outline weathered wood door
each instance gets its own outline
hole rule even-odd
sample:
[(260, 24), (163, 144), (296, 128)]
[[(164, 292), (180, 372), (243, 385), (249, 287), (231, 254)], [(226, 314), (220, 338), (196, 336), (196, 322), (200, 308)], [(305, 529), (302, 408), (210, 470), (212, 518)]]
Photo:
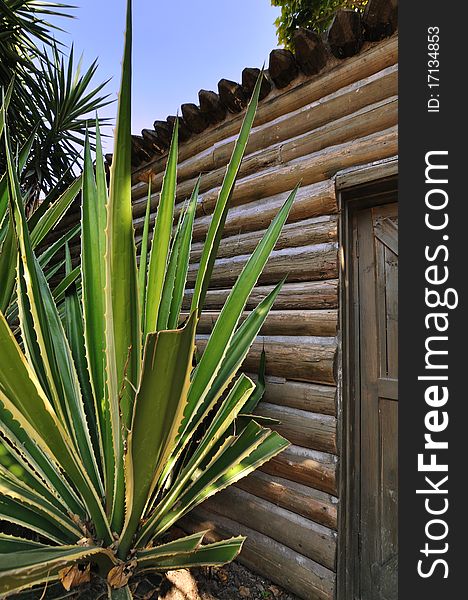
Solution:
[(355, 289), (357, 294), (358, 368), (356, 387), (358, 423), (358, 450), (355, 455), (360, 464), (356, 470), (359, 474), (359, 502), (358, 531), (360, 600), (397, 600), (397, 558), (398, 554), (397, 519), (397, 495), (398, 471), (397, 448), (398, 404), (397, 380), (398, 376), (397, 288), (398, 272), (398, 227), (397, 202), (382, 205), (357, 211), (355, 215), (356, 256), (355, 263)]

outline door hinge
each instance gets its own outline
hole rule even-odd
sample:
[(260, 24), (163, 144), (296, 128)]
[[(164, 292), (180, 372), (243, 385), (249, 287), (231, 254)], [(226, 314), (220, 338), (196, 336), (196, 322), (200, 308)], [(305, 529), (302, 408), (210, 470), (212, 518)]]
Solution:
[(360, 237), (356, 236), (355, 243), (355, 252), (356, 258), (359, 258), (359, 238)]

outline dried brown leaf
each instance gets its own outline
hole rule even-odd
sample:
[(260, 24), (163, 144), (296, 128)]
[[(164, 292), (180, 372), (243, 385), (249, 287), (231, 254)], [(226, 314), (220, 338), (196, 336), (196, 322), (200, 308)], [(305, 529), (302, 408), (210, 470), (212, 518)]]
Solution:
[(79, 586), (90, 581), (91, 577), (90, 565), (89, 563), (85, 565), (75, 564), (64, 568), (59, 571), (60, 580), (65, 590), (70, 591), (71, 589)]
[(109, 572), (107, 576), (107, 581), (111, 587), (117, 589), (123, 587), (127, 584), (133, 573), (133, 571), (136, 566), (136, 561), (131, 561), (127, 563), (123, 563), (112, 568)]

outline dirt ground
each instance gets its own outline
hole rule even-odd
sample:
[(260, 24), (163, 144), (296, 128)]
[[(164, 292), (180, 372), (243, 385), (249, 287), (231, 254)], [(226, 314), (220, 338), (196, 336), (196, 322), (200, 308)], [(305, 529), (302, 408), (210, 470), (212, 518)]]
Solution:
[[(253, 573), (239, 564), (235, 563), (218, 568), (208, 568), (194, 569), (191, 573), (187, 570), (175, 571), (167, 573), (167, 580), (161, 585), (158, 597), (162, 600), (240, 600), (244, 599), (253, 600), (297, 600), (296, 596), (291, 595), (272, 583)], [(155, 598), (150, 596), (149, 600)]]
[[(144, 576), (130, 585), (135, 600), (298, 600), (296, 596), (291, 595), (272, 583), (253, 573), (239, 564), (235, 562), (220, 568), (212, 567), (189, 570), (170, 571), (162, 581), (160, 575), (152, 575)], [(108, 600), (107, 586), (100, 580), (93, 578), (90, 583), (67, 593), (59, 583), (14, 595), (15, 600), (83, 600)]]

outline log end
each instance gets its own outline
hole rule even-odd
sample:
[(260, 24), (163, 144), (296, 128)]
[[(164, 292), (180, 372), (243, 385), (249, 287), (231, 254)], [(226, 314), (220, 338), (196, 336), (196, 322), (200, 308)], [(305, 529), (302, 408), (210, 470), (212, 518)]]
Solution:
[(228, 110), (233, 113), (241, 112), (247, 104), (247, 93), (241, 85), (233, 81), (225, 79), (221, 79), (218, 83), (218, 92), (221, 101)]
[(175, 122), (177, 118), (179, 122), (179, 141), (184, 142), (188, 140), (191, 136), (191, 132), (187, 125), (185, 121), (182, 116), (177, 117), (174, 115), (169, 115), (166, 119), (166, 121), (170, 127), (171, 135)]
[(338, 58), (344, 58), (353, 56), (359, 52), (363, 44), (363, 40), (361, 14), (352, 10), (338, 10), (328, 31), (328, 40), (332, 53)]
[(200, 110), (210, 124), (215, 124), (224, 120), (228, 111), (225, 106), (221, 101), (219, 96), (216, 92), (203, 89), (199, 91), (198, 97), (199, 95)]
[(398, 0), (370, 0), (365, 9), (362, 20), (365, 39), (369, 41), (378, 41), (393, 34), (397, 28), (398, 22)]
[(278, 88), (283, 88), (290, 84), (298, 75), (298, 66), (292, 52), (284, 49), (275, 49), (271, 51), (269, 58), (269, 75)]
[(133, 135), (131, 136), (132, 146), (132, 166), (139, 166), (141, 163), (149, 161), (151, 158), (151, 150), (148, 149), (147, 144), (142, 136)]
[[(257, 80), (260, 74), (261, 70), (257, 68), (252, 68), (246, 67), (242, 72), (242, 86), (246, 92), (249, 98), (250, 98), (252, 94)], [(260, 100), (264, 99), (270, 92), (272, 88), (272, 82), (268, 78), (265, 72), (263, 74), (259, 97), (259, 101)]]
[(157, 153), (161, 154), (167, 149), (168, 145), (165, 141), (161, 140), (155, 130), (147, 129), (143, 129), (141, 133), (143, 138), (146, 142), (147, 146), (151, 151), (153, 153)]
[(162, 144), (164, 144), (167, 148), (170, 145), (172, 137), (172, 129), (169, 124), (165, 121), (156, 120), (153, 125), (154, 130)]
[(186, 123), (188, 128), (194, 133), (200, 133), (205, 130), (208, 126), (208, 122), (204, 114), (203, 114), (198, 106), (192, 103), (186, 103), (181, 105), (181, 109), (184, 120)]
[(328, 57), (328, 53), (321, 36), (313, 31), (303, 28), (298, 28), (294, 35), (293, 42), (295, 53), (295, 57), (301, 71), (307, 75), (313, 75), (321, 71), (327, 63)]

